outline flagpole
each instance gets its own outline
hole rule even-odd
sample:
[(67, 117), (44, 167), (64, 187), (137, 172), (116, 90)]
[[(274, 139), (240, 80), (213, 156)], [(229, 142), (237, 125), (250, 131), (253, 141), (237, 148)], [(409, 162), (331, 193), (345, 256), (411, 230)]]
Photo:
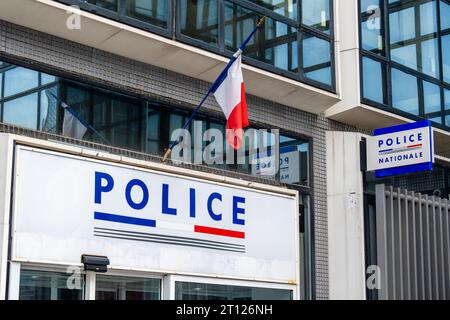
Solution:
[[(201, 101), (192, 113), (190, 117), (185, 123), (183, 127), (184, 131), (190, 124), (206, 100), (209, 96), (222, 82), (222, 81), (227, 74), (231, 66), (239, 57), (243, 52), (245, 48), (251, 39), (254, 35), (259, 29), (265, 20), (265, 15), (258, 20), (257, 25), (251, 33), (245, 40), (230, 60), (226, 66), (222, 71), (219, 76), (210, 87), (209, 89)], [(171, 142), (163, 157), (162, 162), (165, 163), (170, 155), (172, 151), (173, 147), (174, 147), (178, 144), (180, 139)]]
[(100, 138), (103, 142), (104, 143), (108, 145), (112, 144), (105, 138), (92, 126), (83, 119), (79, 114), (63, 101), (60, 99), (50, 91), (46, 89), (46, 93), (50, 94), (57, 102), (63, 106), (64, 110), (67, 110), (85, 126), (89, 129)]

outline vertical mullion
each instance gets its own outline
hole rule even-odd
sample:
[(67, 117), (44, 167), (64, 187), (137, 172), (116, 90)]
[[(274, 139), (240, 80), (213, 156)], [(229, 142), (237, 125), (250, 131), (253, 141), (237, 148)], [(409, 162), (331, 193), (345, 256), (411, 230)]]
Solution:
[(225, 52), (225, 0), (218, 0), (218, 44), (219, 50), (223, 55)]

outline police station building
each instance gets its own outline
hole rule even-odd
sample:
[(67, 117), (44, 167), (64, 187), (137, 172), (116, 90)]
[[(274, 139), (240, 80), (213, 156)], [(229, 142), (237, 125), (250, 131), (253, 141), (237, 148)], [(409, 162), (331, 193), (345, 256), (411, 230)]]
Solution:
[[(446, 0), (4, 0), (0, 2), (0, 299), (41, 300), (137, 300), (180, 299), (187, 300), (318, 299), (450, 299), (450, 3)], [(173, 142), (173, 133), (182, 127), (235, 52), (264, 16), (265, 20), (243, 51), (242, 64), (250, 125), (238, 155), (224, 139), (212, 139), (204, 132), (225, 132), (227, 120), (213, 96), (209, 96), (188, 129), (189, 139), (183, 139), (182, 161), (161, 159)], [(73, 109), (86, 127), (81, 133), (67, 132), (67, 107)], [(213, 152), (215, 159), (229, 154), (228, 161), (211, 163), (203, 157), (212, 141), (222, 146)]]

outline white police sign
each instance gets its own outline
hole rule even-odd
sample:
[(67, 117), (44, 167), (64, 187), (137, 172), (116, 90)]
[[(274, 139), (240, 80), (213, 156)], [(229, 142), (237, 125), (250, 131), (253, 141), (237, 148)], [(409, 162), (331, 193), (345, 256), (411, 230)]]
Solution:
[(433, 150), (433, 133), (430, 120), (429, 120), (373, 130), (375, 135), (367, 140), (367, 171), (375, 171), (376, 177), (382, 177), (421, 171), (431, 170), (434, 161)]
[(78, 264), (82, 254), (103, 255), (109, 258), (113, 267), (165, 273), (199, 274), (298, 283), (298, 196), (294, 193), (281, 190), (277, 193), (185, 176), (172, 174), (20, 146), (16, 148), (14, 182), (14, 235), (12, 257), (18, 261), (49, 261), (61, 264)]

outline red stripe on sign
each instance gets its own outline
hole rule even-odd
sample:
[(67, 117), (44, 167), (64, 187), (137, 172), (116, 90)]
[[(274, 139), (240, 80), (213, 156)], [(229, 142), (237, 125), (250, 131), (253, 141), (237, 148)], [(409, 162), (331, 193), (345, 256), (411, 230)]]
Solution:
[(222, 229), (215, 228), (203, 226), (195, 225), (194, 227), (194, 231), (198, 233), (202, 233), (216, 235), (229, 237), (245, 239), (245, 234), (246, 233), (237, 231)]
[(414, 145), (408, 146), (408, 148), (413, 148), (420, 147), (423, 145), (421, 144), (418, 144)]

